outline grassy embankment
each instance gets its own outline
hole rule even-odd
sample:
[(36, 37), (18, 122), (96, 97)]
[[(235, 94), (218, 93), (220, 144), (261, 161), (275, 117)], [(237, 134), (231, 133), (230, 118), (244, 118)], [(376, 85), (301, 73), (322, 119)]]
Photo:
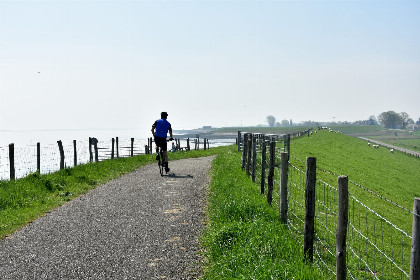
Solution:
[[(349, 179), (369, 190), (409, 210), (413, 209), (414, 198), (420, 196), (420, 159), (397, 151), (392, 154), (387, 148), (381, 147), (374, 149), (371, 144), (370, 148), (365, 141), (339, 133), (334, 133), (324, 130), (310, 136), (291, 140), (291, 155), (302, 161), (291, 158), (291, 162), (305, 171), (305, 157), (317, 157), (317, 178), (327, 182), (333, 186), (337, 187), (337, 177), (321, 170), (326, 170), (338, 175), (348, 175)], [(411, 241), (385, 223), (379, 220), (365, 209), (351, 203), (350, 216), (355, 226), (360, 226), (366, 236), (388, 254), (395, 257), (398, 264), (402, 266), (406, 272), (409, 271), (410, 246)], [(349, 184), (349, 192), (368, 207), (411, 236), (413, 216), (408, 211), (394, 205), (354, 184)], [(366, 245), (365, 251), (358, 252), (366, 259), (370, 258), (370, 265), (373, 266), (372, 261), (379, 263), (376, 267), (378, 275), (391, 275), (390, 268), (392, 263), (381, 257), (379, 253)], [(320, 186), (318, 195), (322, 198), (325, 194)], [(394, 268), (392, 275), (396, 275), (400, 272)], [(363, 267), (363, 265), (354, 263), (354, 266)], [(385, 270), (380, 264), (385, 263)], [(358, 223), (361, 214), (363, 218)], [(357, 244), (358, 240), (352, 240)], [(359, 267), (359, 272), (363, 270)]]
[[(344, 135), (340, 133), (330, 133), (326, 130), (322, 130), (310, 137), (304, 137), (297, 139), (293, 139), (291, 145), (291, 156), (304, 160), (308, 157), (317, 157), (317, 166), (340, 175), (348, 175), (349, 179), (379, 194), (408, 209), (412, 209), (414, 197), (420, 197), (420, 159), (397, 151), (392, 154), (387, 148), (381, 147), (374, 149), (371, 144), (370, 148), (366, 142), (357, 138)], [(401, 220), (402, 217), (395, 213), (389, 211), (389, 205), (382, 200), (368, 194), (358, 187), (350, 184), (350, 192), (371, 207), (397, 224), (405, 224), (404, 228), (407, 232), (411, 232), (411, 220)], [(317, 177), (336, 185), (336, 178), (328, 174), (319, 171)]]

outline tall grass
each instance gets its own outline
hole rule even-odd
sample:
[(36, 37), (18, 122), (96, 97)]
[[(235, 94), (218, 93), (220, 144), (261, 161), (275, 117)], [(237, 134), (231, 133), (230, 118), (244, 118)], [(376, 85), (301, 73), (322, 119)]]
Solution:
[(205, 250), (205, 256), (208, 261), (203, 279), (323, 279), (315, 268), (303, 262), (303, 256), (302, 249), (284, 225), (280, 224), (278, 211), (268, 205), (264, 197), (259, 194), (259, 189), (254, 185), (240, 168), (240, 154), (232, 150), (228, 152), (219, 154), (213, 164), (208, 211), (209, 223), (202, 239)]

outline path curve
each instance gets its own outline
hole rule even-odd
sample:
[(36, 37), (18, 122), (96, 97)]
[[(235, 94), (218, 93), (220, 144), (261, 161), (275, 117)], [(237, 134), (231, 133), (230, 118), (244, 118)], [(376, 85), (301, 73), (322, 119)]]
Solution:
[(0, 279), (195, 279), (199, 273), (200, 262), (198, 238), (203, 227), (206, 190), (209, 183), (208, 173), (213, 157), (189, 159), (170, 162), (172, 176), (160, 177), (156, 164), (146, 166), (103, 185), (47, 214), (0, 242)]

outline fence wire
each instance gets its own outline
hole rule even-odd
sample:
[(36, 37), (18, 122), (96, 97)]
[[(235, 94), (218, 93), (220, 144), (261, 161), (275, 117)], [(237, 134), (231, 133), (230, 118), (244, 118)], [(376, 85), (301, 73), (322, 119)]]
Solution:
[[(14, 150), (15, 176), (17, 180), (37, 171), (37, 145), (29, 145), (25, 146), (15, 146)], [(60, 170), (60, 152), (57, 144), (51, 144), (43, 145), (40, 143), (40, 173), (46, 174)], [(9, 146), (0, 148), (0, 180), (8, 180), (10, 177), (10, 171)], [(89, 149), (89, 141), (76, 141), (77, 164), (84, 164), (90, 162)], [(67, 142), (63, 142), (64, 158), (64, 163), (65, 167), (74, 167), (74, 145), (72, 141)], [(111, 158), (112, 145), (112, 141), (98, 141), (98, 159), (99, 161)], [(131, 156), (131, 139), (119, 139), (119, 150), (118, 148), (119, 157), (127, 157)], [(144, 145), (147, 143), (146, 140), (134, 138), (133, 155), (138, 155), (145, 152)], [(117, 157), (117, 153), (116, 146), (114, 146), (114, 156)], [(92, 146), (93, 160), (95, 159), (93, 147)]]

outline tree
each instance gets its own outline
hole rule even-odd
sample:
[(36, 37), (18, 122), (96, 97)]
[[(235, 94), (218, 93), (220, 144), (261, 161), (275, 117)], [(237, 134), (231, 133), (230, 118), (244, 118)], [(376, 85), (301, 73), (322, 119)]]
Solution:
[(268, 124), (270, 127), (274, 127), (276, 123), (276, 120), (274, 116), (270, 115), (266, 117), (266, 120)]
[(403, 123), (403, 119), (402, 119), (401, 115), (393, 111), (387, 111), (389, 112), (384, 112), (379, 115), (378, 118), (378, 119), (382, 125), (386, 128), (391, 128), (393, 129), (402, 127)]
[(419, 120), (415, 123), (418, 125), (420, 125), (420, 117)]
[(369, 117), (368, 121), (368, 125), (377, 125), (378, 123), (377, 118), (373, 115)]
[(282, 123), (282, 127), (289, 127), (290, 125), (289, 121), (284, 119), (283, 121), (282, 119), (281, 125)]
[(413, 121), (406, 112), (401, 112), (400, 115), (402, 123), (402, 128), (406, 128), (406, 126), (412, 122), (413, 122)]

